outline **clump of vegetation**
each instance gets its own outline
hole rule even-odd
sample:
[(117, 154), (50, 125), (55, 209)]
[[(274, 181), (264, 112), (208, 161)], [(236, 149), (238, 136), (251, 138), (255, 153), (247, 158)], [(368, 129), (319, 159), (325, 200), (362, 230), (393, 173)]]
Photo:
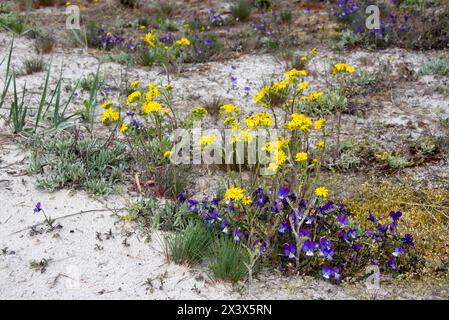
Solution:
[(213, 241), (213, 234), (203, 224), (197, 223), (192, 223), (180, 232), (173, 236), (169, 236), (165, 239), (169, 254), (170, 260), (176, 263), (181, 264), (193, 265), (201, 263), (208, 253), (209, 248)]
[(252, 9), (252, 5), (250, 1), (248, 0), (238, 0), (231, 8), (232, 15), (237, 19), (241, 21), (246, 20), (251, 14)]
[(25, 59), (24, 64), (25, 73), (29, 75), (37, 72), (41, 72), (45, 69), (45, 65), (46, 65), (42, 57), (35, 57), (33, 58)]
[(32, 155), (30, 167), (30, 171), (41, 175), (37, 179), (36, 184), (38, 188), (50, 191), (54, 191), (65, 187), (78, 188), (84, 188), (93, 194), (106, 195), (115, 191), (123, 181), (125, 172), (128, 165), (128, 160), (125, 151), (125, 147), (117, 142), (113, 146), (108, 147), (94, 139), (82, 139), (61, 134), (51, 139), (36, 139), (32, 145)]
[(248, 251), (245, 247), (229, 238), (221, 237), (215, 241), (211, 247), (210, 270), (215, 278), (235, 282), (241, 281), (247, 276), (250, 259)]
[(419, 73), (419, 74), (424, 75), (434, 75), (449, 76), (449, 59), (441, 58), (437, 59), (434, 59), (425, 64), (420, 68)]

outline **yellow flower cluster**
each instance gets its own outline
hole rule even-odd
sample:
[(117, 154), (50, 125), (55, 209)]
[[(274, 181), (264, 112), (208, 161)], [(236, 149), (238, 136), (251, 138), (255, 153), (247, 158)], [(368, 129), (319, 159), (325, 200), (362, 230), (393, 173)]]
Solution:
[(140, 91), (135, 91), (131, 93), (127, 98), (127, 104), (129, 104), (133, 103), (142, 97), (140, 96), (142, 95)]
[(240, 128), (240, 124), (238, 120), (233, 116), (228, 116), (230, 117), (226, 117), (223, 122), (224, 122), (225, 125), (232, 128), (233, 131), (235, 131), (239, 129)]
[(142, 39), (145, 42), (152, 48), (156, 47), (155, 46), (155, 43), (157, 40), (156, 36), (154, 35), (154, 31), (151, 31), (145, 35)]
[(111, 108), (107, 108), (103, 113), (101, 120), (103, 123), (109, 121), (115, 122), (119, 120), (119, 113)]
[(209, 135), (205, 135), (207, 136), (201, 136), (199, 140), (199, 142), (200, 146), (204, 146), (212, 144), (215, 140), (215, 136)]
[(292, 120), (288, 121), (287, 126), (286, 124), (287, 129), (291, 130), (292, 131), (300, 129), (304, 132), (308, 132), (310, 128), (312, 125), (312, 120), (311, 118), (304, 115), (302, 114), (294, 113), (290, 116), (292, 116)]
[(243, 200), (246, 196), (246, 190), (241, 188), (235, 187), (232, 183), (231, 185), (227, 190), (225, 193), (224, 199), (227, 200), (231, 200), (238, 201)]
[(299, 162), (307, 161), (308, 159), (308, 154), (305, 152), (298, 152), (295, 157), (296, 161)]
[(147, 115), (154, 112), (158, 112), (158, 111), (162, 110), (162, 105), (159, 103), (155, 101), (145, 101), (144, 105), (142, 107), (142, 113), (143, 115)]
[(193, 115), (200, 117), (204, 116), (207, 112), (207, 110), (203, 107), (198, 107), (196, 108), (195, 108), (191, 111)]
[(262, 112), (255, 114), (248, 117), (244, 119), (243, 120), (247, 126), (251, 129), (255, 129), (259, 127), (267, 127), (272, 125), (273, 124), (273, 120), (271, 116), (267, 113), (265, 112)]
[(239, 130), (237, 134), (232, 137), (232, 143), (243, 141), (247, 143), (251, 143), (253, 141), (254, 137), (254, 136), (248, 128), (244, 128), (246, 129)]
[(345, 73), (343, 72), (349, 73), (351, 74), (355, 72), (355, 68), (354, 67), (347, 64), (342, 63), (338, 63), (334, 65), (333, 69), (332, 74), (335, 75), (339, 73)]
[(239, 114), (239, 108), (235, 106), (232, 104), (226, 104), (220, 107), (220, 109), (224, 111), (222, 112), (225, 114), (233, 114), (231, 113)]
[(181, 39), (177, 41), (176, 40), (176, 44), (180, 45), (181, 46), (188, 46), (190, 45), (190, 41), (186, 38), (183, 38)]
[(314, 122), (314, 129), (316, 130), (320, 130), (325, 127), (324, 126), (326, 121), (326, 119), (322, 118), (320, 118)]
[(324, 92), (312, 92), (310, 95), (301, 97), (301, 100), (306, 101), (315, 101), (324, 94), (322, 93)]
[(307, 72), (304, 70), (298, 70), (295, 68), (294, 68), (289, 71), (285, 72), (284, 75), (288, 83), (296, 82), (299, 80), (299, 76), (303, 76), (305, 77), (307, 76)]

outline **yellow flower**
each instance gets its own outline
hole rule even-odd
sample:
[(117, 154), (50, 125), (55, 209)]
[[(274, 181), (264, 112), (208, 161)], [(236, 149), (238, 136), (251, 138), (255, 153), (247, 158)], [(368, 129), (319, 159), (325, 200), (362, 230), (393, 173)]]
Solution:
[(250, 196), (245, 196), (242, 201), (242, 204), (245, 205), (250, 205), (252, 204), (252, 200)]
[(285, 152), (281, 149), (280, 148), (276, 154), (275, 158), (276, 162), (276, 166), (277, 164), (278, 166), (284, 164), (287, 159)]
[(199, 140), (200, 147), (201, 146), (203, 146), (212, 144), (215, 140), (215, 136), (207, 135), (205, 136), (201, 136)]
[(303, 82), (302, 82), (298, 84), (298, 88), (301, 90), (306, 90), (308, 88), (309, 84), (309, 82), (305, 81)]
[(207, 110), (203, 107), (198, 107), (196, 108), (195, 108), (191, 111), (193, 115), (200, 117), (204, 116), (207, 112)]
[(150, 47), (154, 48), (155, 46), (156, 37), (154, 35), (154, 31), (152, 31), (148, 33), (141, 39), (144, 40)]
[[(289, 82), (290, 81), (283, 80), (282, 81), (276, 82), (271, 86), (271, 90), (275, 92), (278, 92), (284, 90), (287, 86)], [(291, 78), (287, 78), (290, 80), (294, 78), (296, 80), (298, 79), (295, 77), (289, 77)]]
[(317, 147), (320, 148), (324, 148), (325, 147), (325, 143), (324, 140), (319, 140), (317, 143)]
[(145, 95), (145, 99), (148, 101), (150, 101), (154, 99), (154, 98), (159, 96), (160, 95), (160, 91), (158, 87), (158, 86), (155, 85), (150, 83), (148, 86), (148, 91)]
[(301, 56), (299, 60), (302, 62), (306, 62), (308, 60), (307, 56)]
[(227, 190), (225, 193), (225, 197), (224, 195), (225, 200), (233, 200), (238, 201), (244, 199), (246, 191), (246, 190), (241, 188), (235, 187), (232, 183), (231, 185)]
[(320, 130), (324, 127), (326, 120), (327, 119), (321, 118), (317, 120), (316, 120), (314, 124), (314, 129), (316, 130)]
[(108, 102), (104, 102), (101, 106), (103, 107), (101, 108), (107, 109), (112, 106), (112, 102), (106, 101)]
[(121, 133), (125, 133), (129, 128), (129, 125), (127, 123), (123, 123), (120, 127), (120, 131)]
[(239, 109), (235, 106), (231, 104), (225, 104), (227, 105), (223, 105), (220, 109), (222, 109), (226, 114), (230, 114), (234, 112), (234, 113), (239, 114)]
[(265, 97), (268, 93), (270, 89), (270, 86), (264, 86), (259, 92), (255, 94), (254, 98), (254, 102), (257, 104), (262, 103)]
[(129, 95), (127, 99), (127, 104), (130, 104), (134, 102), (138, 99), (140, 99), (141, 95), (141, 92), (139, 91), (135, 91)]
[(308, 154), (305, 152), (298, 152), (295, 157), (297, 162), (307, 161), (308, 159)]
[(103, 123), (108, 121), (112, 121), (114, 122), (118, 121), (119, 117), (119, 113), (111, 108), (107, 108), (103, 113), (101, 120)]
[(347, 64), (339, 63), (338, 63), (334, 65), (333, 69), (332, 74), (335, 75), (338, 73), (345, 73), (343, 72), (349, 73), (351, 74), (355, 72), (355, 68), (354, 67)]
[(146, 115), (150, 113), (159, 111), (163, 108), (162, 107), (158, 102), (152, 101), (149, 101), (145, 102), (143, 107), (142, 108), (142, 114)]
[(305, 96), (301, 97), (301, 100), (308, 101), (315, 101), (324, 94), (321, 92), (312, 92), (309, 96)]
[(310, 50), (309, 53), (314, 56), (318, 55), (317, 54), (317, 48), (314, 48)]
[(170, 109), (168, 108), (163, 108), (162, 107), (161, 112), (163, 116), (167, 115), (170, 111)]
[(169, 84), (170, 85), (165, 85), (164, 89), (168, 91), (171, 91), (173, 89), (173, 85)]
[(186, 38), (183, 38), (175, 42), (179, 45), (184, 46), (188, 46), (190, 45), (190, 41)]
[(66, 4), (65, 2), (66, 6), (70, 6), (71, 4), (71, 2), (66, 2)]
[(135, 80), (131, 82), (131, 88), (136, 88), (138, 86), (139, 82), (138, 80)]
[(163, 156), (165, 157), (163, 158), (170, 158), (172, 154), (173, 153), (169, 150), (165, 151), (165, 152)]
[(267, 113), (265, 112), (261, 112), (254, 115), (252, 115), (244, 119), (243, 120), (247, 126), (251, 129), (255, 129), (258, 127), (264, 127), (271, 126), (273, 122), (273, 121), (272, 117)]
[(315, 189), (315, 194), (319, 197), (327, 198), (329, 190), (322, 186)]
[(312, 119), (302, 114), (299, 114), (295, 113), (293, 114), (292, 115), (292, 120), (289, 121), (286, 125), (288, 129), (292, 131), (300, 129), (304, 132), (308, 132), (309, 129), (312, 124)]
[(141, 25), (143, 26), (139, 26), (139, 30), (140, 29), (142, 30), (146, 28), (146, 26)]

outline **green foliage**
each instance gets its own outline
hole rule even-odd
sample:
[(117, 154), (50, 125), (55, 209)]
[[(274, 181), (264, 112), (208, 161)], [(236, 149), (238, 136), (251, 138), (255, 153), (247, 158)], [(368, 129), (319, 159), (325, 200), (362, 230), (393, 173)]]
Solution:
[(96, 140), (75, 138), (71, 136), (67, 137), (62, 134), (59, 134), (51, 139), (36, 139), (31, 146), (32, 150), (32, 159), (30, 167), (30, 171), (43, 174), (37, 180), (37, 187), (51, 192), (65, 187), (76, 188), (86, 188), (90, 193), (104, 195), (111, 193), (117, 190), (118, 183), (122, 181), (128, 164), (125, 152), (126, 147), (116, 142), (112, 147), (106, 147)]
[(17, 15), (9, 14), (0, 14), (0, 29), (4, 28), (5, 29), (18, 35), (23, 35), (28, 32), (30, 31), (30, 27), (28, 25), (27, 20), (27, 16), (26, 18), (22, 18), (15, 16)]
[(245, 20), (251, 15), (252, 5), (249, 0), (238, 0), (231, 8), (232, 14), (235, 18), (241, 20), (241, 21)]
[(184, 230), (189, 224), (190, 213), (186, 205), (179, 206), (178, 203), (167, 199), (163, 201), (159, 201), (154, 198), (140, 198), (128, 205), (128, 210), (127, 214), (122, 216), (122, 220), (129, 221), (136, 221), (147, 231), (151, 231), (151, 229), (158, 229), (164, 231), (175, 231)]
[(12, 77), (13, 89), (13, 93), (12, 100), (10, 108), (10, 112), (8, 121), (12, 124), (14, 134), (15, 133), (20, 133), (24, 130), (26, 123), (28, 112), (28, 106), (25, 102), (26, 87), (26, 83), (23, 88), (22, 94), (23, 95), (19, 96), (17, 91), (16, 78), (14, 71)]
[(242, 280), (247, 276), (248, 272), (247, 265), (249, 264), (250, 258), (247, 250), (239, 243), (227, 238), (223, 237), (216, 240), (212, 246), (211, 253), (210, 266), (209, 266), (215, 278), (235, 282)]
[(361, 162), (360, 156), (362, 151), (361, 146), (357, 144), (351, 139), (345, 139), (341, 142), (340, 147), (339, 154), (338, 158), (333, 160), (331, 166), (341, 170), (347, 170), (355, 168), (359, 166)]
[(351, 30), (344, 30), (340, 35), (340, 37), (335, 46), (337, 49), (342, 50), (346, 48), (350, 48), (363, 44), (363, 36)]
[(281, 23), (286, 24), (287, 24), (291, 23), (293, 18), (293, 14), (291, 10), (281, 10), (280, 15), (280, 19)]
[(203, 223), (192, 223), (187, 226), (187, 228), (176, 234), (167, 236), (165, 239), (169, 254), (172, 261), (178, 264), (194, 265), (201, 263), (208, 253), (209, 248), (213, 241), (213, 235), (210, 229), (206, 228)]
[(449, 59), (439, 58), (438, 59), (434, 59), (427, 63), (422, 66), (419, 71), (419, 74), (424, 75), (436, 75), (449, 76)]
[(422, 155), (427, 156), (432, 155), (437, 153), (441, 144), (441, 139), (433, 136), (426, 136), (419, 139), (418, 140), (416, 146), (418, 150)]
[(304, 103), (302, 107), (305, 114), (312, 116), (321, 116), (321, 117), (330, 115), (337, 111), (343, 111), (347, 110), (348, 106), (348, 98), (340, 94), (339, 90), (329, 90), (313, 101), (308, 101)]

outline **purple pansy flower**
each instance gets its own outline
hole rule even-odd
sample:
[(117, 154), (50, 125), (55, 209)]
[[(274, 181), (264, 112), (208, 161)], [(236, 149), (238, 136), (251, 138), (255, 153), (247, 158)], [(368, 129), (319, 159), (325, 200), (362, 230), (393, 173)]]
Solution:
[(314, 256), (315, 249), (318, 244), (315, 242), (308, 240), (307, 239), (304, 243), (302, 249), (304, 253), (305, 251), (306, 256)]
[(296, 248), (294, 244), (292, 243), (287, 243), (283, 245), (284, 252), (285, 256), (286, 256), (290, 259), (291, 259), (295, 258)]
[(238, 227), (234, 227), (233, 230), (232, 234), (234, 241), (240, 241), (241, 237), (242, 237), (242, 233), (240, 232)]

